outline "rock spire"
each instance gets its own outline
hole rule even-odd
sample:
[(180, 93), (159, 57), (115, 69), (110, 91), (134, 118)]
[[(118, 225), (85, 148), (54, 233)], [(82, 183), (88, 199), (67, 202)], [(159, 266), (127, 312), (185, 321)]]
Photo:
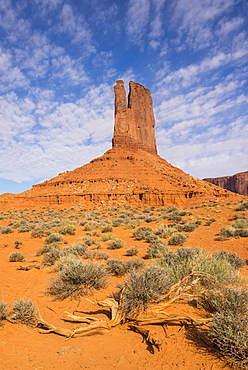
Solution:
[(127, 101), (125, 88), (123, 80), (118, 80), (114, 88), (115, 96), (115, 123), (114, 130), (113, 147), (123, 147), (133, 149), (141, 149), (153, 154), (157, 154), (157, 150), (155, 136), (154, 132), (155, 120), (153, 111), (152, 98), (149, 90), (143, 86), (137, 83), (131, 81), (129, 84), (129, 90), (128, 101)]

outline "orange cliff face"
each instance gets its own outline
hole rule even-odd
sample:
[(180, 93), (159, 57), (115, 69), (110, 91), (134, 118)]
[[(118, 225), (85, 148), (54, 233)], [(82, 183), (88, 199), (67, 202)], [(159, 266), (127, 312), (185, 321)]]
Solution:
[(234, 175), (230, 176), (221, 177), (215, 178), (208, 178), (204, 179), (204, 180), (221, 187), (222, 188), (232, 191), (232, 192), (247, 196), (248, 196), (248, 171), (238, 173)]
[(242, 197), (204, 181), (196, 179), (173, 166), (157, 155), (157, 151), (154, 130), (155, 122), (152, 105), (152, 100), (149, 90), (134, 82), (130, 82), (130, 90), (127, 104), (126, 94), (123, 81), (117, 81), (115, 88), (115, 122), (113, 144), (113, 148), (100, 157), (93, 160), (89, 163), (72, 171), (62, 173), (50, 180), (46, 181), (19, 195), (4, 195), (0, 197), (0, 201), (2, 205), (35, 206), (76, 205), (82, 208), (92, 208), (100, 206), (122, 206), (126, 204), (161, 206), (172, 204), (179, 205), (185, 205), (218, 200), (241, 201)]

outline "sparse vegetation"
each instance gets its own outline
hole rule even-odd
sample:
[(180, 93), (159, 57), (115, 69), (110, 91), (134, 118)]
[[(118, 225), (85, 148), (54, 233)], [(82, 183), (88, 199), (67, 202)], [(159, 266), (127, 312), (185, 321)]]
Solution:
[(25, 256), (21, 253), (17, 251), (16, 252), (12, 252), (9, 257), (9, 261), (12, 262), (22, 262), (25, 258)]
[(89, 294), (94, 289), (99, 289), (103, 288), (106, 284), (107, 280), (107, 275), (106, 270), (103, 265), (94, 263), (92, 262), (88, 263), (84, 263), (77, 257), (73, 255), (68, 255), (60, 259), (58, 278), (53, 279), (50, 284), (48, 291), (49, 294), (53, 296), (55, 300), (62, 300), (68, 297), (75, 298), (79, 298), (80, 296)]

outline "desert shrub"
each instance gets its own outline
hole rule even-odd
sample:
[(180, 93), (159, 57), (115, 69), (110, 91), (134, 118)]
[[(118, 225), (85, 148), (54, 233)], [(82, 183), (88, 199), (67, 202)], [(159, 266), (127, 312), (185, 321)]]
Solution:
[(14, 232), (14, 231), (10, 226), (6, 226), (4, 227), (0, 227), (0, 233), (3, 234), (9, 234)]
[(98, 223), (94, 221), (91, 221), (84, 224), (84, 230), (87, 231), (91, 231), (99, 227), (99, 224)]
[(199, 225), (195, 223), (188, 223), (184, 225), (182, 229), (184, 232), (191, 232), (195, 230)]
[(245, 262), (238, 254), (234, 252), (230, 252), (226, 251), (222, 250), (224, 251), (218, 251), (213, 254), (214, 259), (215, 258), (219, 258), (223, 259), (223, 258), (227, 259), (228, 262), (236, 269), (238, 269), (244, 266), (245, 266)]
[(110, 258), (110, 254), (106, 252), (100, 251), (95, 251), (94, 254), (94, 258), (98, 260), (106, 260)]
[(132, 247), (126, 250), (126, 255), (128, 256), (132, 256), (137, 255), (139, 251), (137, 247), (135, 246)]
[(21, 233), (23, 233), (31, 231), (34, 227), (33, 225), (28, 224), (24, 224), (22, 225), (18, 228), (18, 232)]
[(107, 233), (101, 236), (102, 241), (107, 241), (112, 240), (116, 238), (116, 235), (115, 235), (111, 233)]
[(106, 284), (107, 280), (107, 275), (105, 267), (103, 265), (94, 263), (93, 262), (87, 263), (83, 263), (78, 257), (71, 255), (64, 257), (60, 259), (58, 278), (52, 279), (48, 292), (51, 295), (53, 295), (55, 300), (62, 300), (68, 297), (75, 298), (79, 298), (80, 296), (89, 294), (93, 289), (99, 289), (103, 288)]
[(145, 213), (150, 213), (151, 211), (152, 210), (148, 207), (145, 207), (142, 212)]
[(155, 222), (159, 220), (159, 218), (155, 216), (150, 216), (146, 218), (145, 221), (145, 222), (150, 223), (151, 222)]
[(124, 284), (124, 288), (122, 292), (121, 310), (127, 315), (138, 313), (146, 310), (149, 304), (153, 301), (158, 301), (160, 297), (168, 292), (173, 283), (172, 277), (162, 268), (158, 266), (148, 266), (145, 270), (141, 272), (137, 272), (133, 271), (126, 280)]
[(168, 243), (170, 245), (182, 245), (187, 239), (187, 238), (184, 234), (176, 233), (178, 234), (173, 234), (169, 240)]
[(92, 238), (90, 238), (86, 236), (83, 238), (84, 243), (88, 246), (92, 246), (91, 245), (96, 243), (96, 241)]
[(239, 218), (232, 224), (232, 228), (233, 227), (237, 229), (241, 229), (240, 228), (242, 229), (247, 227), (248, 225), (248, 220), (245, 218)]
[(225, 257), (221, 258), (217, 256), (206, 254), (205, 258), (201, 262), (198, 268), (198, 271), (201, 271), (213, 277), (213, 281), (211, 282), (208, 280), (202, 279), (202, 284), (207, 286), (211, 288), (217, 283), (223, 285), (232, 284), (237, 283), (240, 277), (238, 270), (231, 265)]
[(62, 255), (66, 255), (71, 254), (78, 256), (81, 256), (85, 258), (91, 258), (91, 251), (89, 251), (88, 246), (83, 243), (75, 243), (68, 247), (65, 247), (62, 252)]
[(25, 257), (22, 253), (15, 251), (17, 252), (12, 252), (9, 257), (9, 261), (12, 262), (22, 262), (25, 258)]
[(234, 368), (247, 368), (248, 364), (248, 349), (247, 345), (248, 339), (248, 317), (241, 315), (237, 315), (230, 312), (223, 312), (217, 313), (213, 316), (212, 323), (210, 331), (206, 333), (206, 335), (210, 343), (212, 343), (225, 358), (232, 366)]
[(58, 233), (64, 235), (75, 235), (76, 228), (74, 226), (70, 225), (65, 225), (67, 226), (61, 226), (63, 227), (59, 228)]
[(176, 213), (172, 213), (166, 218), (170, 221), (173, 221), (177, 223), (182, 221), (182, 217)]
[(145, 264), (144, 260), (141, 258), (133, 258), (129, 260), (126, 263), (126, 268), (128, 272), (135, 271), (139, 270), (140, 269), (144, 268)]
[(220, 231), (218, 239), (221, 240), (226, 240), (233, 237), (248, 237), (248, 230), (240, 228), (236, 228), (232, 226), (228, 227), (223, 227)]
[(19, 299), (14, 302), (13, 307), (13, 314), (14, 312), (16, 322), (23, 324), (30, 325), (36, 324), (35, 323), (35, 318), (36, 310), (34, 305), (32, 301), (30, 300)]
[(17, 240), (15, 240), (14, 243), (14, 248), (17, 249), (21, 246), (20, 245), (24, 244), (21, 242), (23, 241)]
[(125, 275), (125, 274), (127, 271), (126, 265), (125, 261), (124, 261), (117, 259), (109, 259), (107, 262), (107, 268), (109, 272), (110, 273), (116, 276), (120, 276), (118, 277)]
[(191, 248), (181, 247), (174, 252), (170, 251), (166, 253), (159, 255), (158, 263), (174, 277), (175, 281), (179, 281), (189, 274), (195, 266), (198, 266), (205, 253), (202, 249), (198, 248)]
[(148, 235), (152, 233), (153, 233), (153, 229), (149, 227), (139, 227), (138, 229), (133, 232), (133, 237), (137, 240), (145, 240)]
[(44, 255), (44, 254), (49, 252), (53, 249), (59, 249), (60, 247), (60, 243), (58, 242), (53, 242), (55, 243), (46, 244), (42, 245), (44, 246), (42, 247), (37, 250), (35, 255), (38, 256)]
[(237, 211), (244, 211), (248, 210), (248, 201), (242, 201), (239, 205), (237, 209)]
[(123, 247), (124, 245), (124, 241), (120, 239), (115, 239), (111, 241), (108, 244), (108, 249), (119, 249)]
[(157, 258), (164, 255), (165, 254), (169, 252), (169, 249), (166, 243), (161, 240), (157, 241), (153, 241), (147, 249), (146, 251), (148, 259), (149, 258)]
[(42, 265), (48, 267), (46, 266), (51, 266), (55, 264), (55, 263), (60, 257), (61, 253), (59, 249), (53, 248), (49, 251), (50, 252), (45, 253), (42, 261)]
[(248, 294), (247, 290), (243, 289), (239, 289), (236, 287), (224, 287), (219, 290), (209, 290), (204, 293), (199, 300), (198, 303), (199, 306), (212, 313), (219, 313), (224, 312), (236, 316), (240, 315), (244, 317), (248, 315)]
[(7, 303), (6, 303), (2, 301), (1, 303), (0, 301), (0, 326), (2, 322), (2, 321), (6, 319), (7, 315)]
[(62, 236), (58, 234), (54, 233), (50, 234), (50, 235), (46, 237), (45, 242), (46, 243), (48, 244), (56, 242), (63, 242), (64, 240)]
[(40, 227), (38, 227), (34, 229), (33, 230), (31, 233), (31, 237), (34, 238), (41, 238), (47, 236), (51, 233), (49, 230), (46, 230)]
[(124, 226), (125, 224), (129, 222), (130, 221), (126, 218), (120, 217), (114, 220), (112, 220), (112, 226), (115, 227)]
[(102, 228), (102, 233), (109, 233), (110, 231), (110, 234), (113, 230), (113, 227), (111, 225), (107, 225)]

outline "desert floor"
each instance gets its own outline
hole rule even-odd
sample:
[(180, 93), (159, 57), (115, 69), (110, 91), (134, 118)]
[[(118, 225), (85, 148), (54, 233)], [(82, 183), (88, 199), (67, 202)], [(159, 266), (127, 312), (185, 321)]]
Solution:
[[(133, 231), (142, 225), (156, 229), (161, 224), (169, 224), (168, 219), (160, 219), (165, 211), (155, 208), (150, 209), (136, 208), (99, 210), (92, 213), (77, 209), (64, 207), (62, 208), (16, 209), (9, 210), (5, 208), (0, 211), (0, 227), (11, 226), (14, 233), (0, 234), (0, 277), (1, 281), (0, 300), (6, 302), (10, 308), (14, 301), (21, 298), (32, 300), (44, 319), (56, 326), (75, 328), (81, 325), (64, 321), (65, 315), (64, 311), (82, 311), (84, 316), (92, 314), (102, 319), (108, 319), (109, 311), (102, 309), (92, 303), (105, 299), (118, 289), (115, 287), (127, 277), (110, 276), (107, 287), (95, 292), (90, 296), (76, 300), (66, 299), (62, 301), (55, 301), (46, 293), (50, 280), (57, 275), (54, 266), (21, 270), (20, 266), (40, 265), (44, 256), (36, 256), (37, 250), (43, 246), (45, 237), (37, 238), (31, 237), (32, 230), (25, 232), (19, 232), (20, 222), (24, 220), (28, 224), (48, 223), (58, 219), (65, 224), (75, 223), (76, 235), (62, 235), (67, 244), (61, 245), (61, 249), (81, 240), (88, 232), (98, 244), (89, 246), (90, 251), (96, 250), (109, 253), (111, 258), (127, 259), (142, 257), (147, 265), (153, 262), (146, 257), (147, 242), (133, 239)], [(162, 341), (161, 351), (152, 351), (139, 334), (127, 329), (125, 325), (113, 328), (106, 334), (66, 340), (65, 337), (54, 334), (40, 334), (37, 329), (21, 324), (14, 324), (5, 321), (1, 327), (0, 354), (1, 369), (28, 369), (39, 370), (61, 369), (65, 370), (92, 369), (160, 370), (165, 369), (215, 370), (222, 369), (227, 365), (201, 339), (194, 336), (183, 326), (179, 325), (163, 326), (150, 325), (148, 329)], [(231, 219), (237, 212), (238, 203), (204, 205), (184, 209), (191, 214), (183, 216), (184, 222), (202, 221), (193, 232), (183, 233), (189, 236), (183, 247), (200, 247), (212, 252), (223, 250), (237, 253), (247, 262), (248, 256), (248, 238), (231, 238), (223, 241), (217, 240), (222, 227), (231, 225)], [(99, 220), (104, 223), (121, 217), (128, 218), (128, 224), (114, 227), (112, 233), (125, 242), (124, 247), (116, 250), (108, 250), (108, 241), (102, 241), (101, 225), (89, 232), (79, 223), (90, 218)], [(168, 311), (202, 318), (205, 313), (189, 304), (182, 303), (169, 307)], [(17, 250), (25, 256), (24, 262), (9, 262), (9, 255)], [(148, 223), (143, 219), (139, 219), (140, 224), (134, 222), (134, 216), (140, 215), (158, 218)], [(126, 256), (126, 250), (136, 245), (139, 253), (133, 257)], [(248, 277), (248, 263), (240, 272)], [(22, 242), (16, 250), (14, 242), (18, 240)], [(180, 246), (171, 246), (172, 251)], [(51, 231), (56, 232), (58, 228), (54, 227)], [(107, 263), (104, 259), (98, 263)], [(243, 215), (248, 217), (246, 210)], [(216, 220), (208, 223), (211, 218)]]

